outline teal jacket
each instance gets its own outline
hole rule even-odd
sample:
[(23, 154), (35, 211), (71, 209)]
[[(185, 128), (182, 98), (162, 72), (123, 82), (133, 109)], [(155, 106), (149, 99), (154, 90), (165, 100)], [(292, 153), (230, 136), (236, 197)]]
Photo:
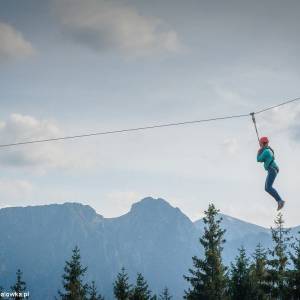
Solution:
[(268, 170), (271, 166), (279, 170), (278, 165), (276, 164), (273, 151), (268, 147), (267, 147), (260, 150), (259, 151), (257, 155), (257, 162), (261, 162), (265, 164), (264, 165), (265, 170)]

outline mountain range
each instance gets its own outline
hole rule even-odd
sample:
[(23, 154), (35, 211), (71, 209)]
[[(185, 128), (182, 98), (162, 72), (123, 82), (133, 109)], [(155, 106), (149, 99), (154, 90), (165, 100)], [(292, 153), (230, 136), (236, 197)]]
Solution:
[[(148, 197), (132, 205), (131, 210), (126, 214), (116, 218), (105, 218), (97, 213), (89, 206), (78, 203), (55, 204), (39, 206), (0, 208), (0, 286), (7, 290), (13, 283), (15, 279), (15, 272), (19, 267), (23, 272), (32, 300), (53, 299), (59, 289), (62, 289), (61, 278), (66, 260), (70, 259), (73, 249), (76, 245), (80, 248), (83, 265), (88, 267), (86, 279), (89, 283), (94, 279), (98, 289), (107, 299), (112, 299), (112, 284), (121, 268), (125, 267), (129, 275), (131, 283), (134, 283), (137, 272), (141, 272), (148, 282), (150, 287), (155, 293), (160, 293), (166, 285), (176, 300), (181, 298), (187, 286), (183, 276), (192, 265), (192, 255), (203, 256), (203, 250), (199, 242), (199, 238), (204, 231), (203, 219), (193, 222), (177, 208), (172, 207), (166, 200)], [(226, 229), (223, 259), (225, 264), (229, 264), (234, 258), (239, 247), (244, 246), (250, 255), (259, 242), (266, 247), (270, 247), (272, 242), (270, 230), (232, 217), (220, 214), (223, 220), (222, 227)], [(292, 229), (293, 234), (300, 230), (300, 226)]]

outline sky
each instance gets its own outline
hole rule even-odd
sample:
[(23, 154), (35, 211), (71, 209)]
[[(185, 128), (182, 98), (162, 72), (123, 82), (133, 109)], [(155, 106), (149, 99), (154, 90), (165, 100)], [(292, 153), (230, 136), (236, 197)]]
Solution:
[[(248, 113), (300, 96), (300, 64), (299, 57), (300, 1), (263, 0), (243, 1), (155, 0), (149, 1), (125, 0), (121, 1), (109, 0), (0, 0), (0, 144), (7, 143), (166, 123)], [(258, 148), (255, 132), (250, 117), (181, 127), (175, 127), (49, 143), (20, 146), (0, 149), (0, 207), (37, 205), (54, 203), (77, 202), (88, 204), (104, 217), (116, 217), (128, 212), (132, 204), (147, 196), (164, 198), (172, 205), (178, 207), (193, 220), (200, 218), (210, 202), (225, 214), (268, 227), (272, 225), (276, 214), (276, 203), (264, 190), (266, 171), (255, 161)], [(269, 136), (280, 170), (275, 186), (286, 201), (284, 216), (287, 226), (299, 225), (300, 201), (299, 197), (300, 103), (295, 103), (256, 116), (260, 134)]]

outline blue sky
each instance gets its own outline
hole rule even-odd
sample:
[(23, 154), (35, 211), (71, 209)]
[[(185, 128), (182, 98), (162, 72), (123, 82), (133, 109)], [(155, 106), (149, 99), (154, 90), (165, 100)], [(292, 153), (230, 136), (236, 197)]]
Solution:
[[(0, 142), (5, 143), (29, 139), (53, 137), (179, 121), (191, 120), (231, 114), (245, 113), (299, 96), (299, 48), (300, 5), (298, 1), (253, 1), (245, 3), (238, 1), (154, 1), (54, 0), (36, 1), (2, 0), (0, 4)], [(133, 203), (146, 196), (163, 197), (194, 220), (200, 217), (210, 201), (224, 213), (266, 226), (271, 225), (275, 214), (275, 202), (263, 191), (265, 172), (255, 161), (257, 147), (255, 134), (250, 120), (244, 119), (165, 129), (21, 147), (0, 150), (0, 206), (31, 205), (77, 201), (90, 205), (107, 218), (127, 213)], [(299, 151), (300, 105), (295, 104), (258, 116), (259, 128), (262, 133), (270, 136), (281, 170), (276, 185), (286, 201), (285, 216), (288, 225), (299, 225), (299, 203), (298, 173), (300, 162), (296, 155)]]

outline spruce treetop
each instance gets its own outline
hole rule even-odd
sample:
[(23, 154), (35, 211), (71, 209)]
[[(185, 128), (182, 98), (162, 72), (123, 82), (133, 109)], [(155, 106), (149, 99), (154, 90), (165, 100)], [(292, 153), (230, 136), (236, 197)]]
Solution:
[(64, 269), (64, 273), (62, 277), (63, 281), (64, 292), (59, 291), (59, 295), (62, 300), (86, 300), (88, 292), (88, 285), (83, 283), (83, 278), (87, 270), (87, 267), (82, 267), (81, 262), (80, 250), (77, 245), (72, 251), (72, 256), (70, 261), (66, 261)]
[[(22, 276), (23, 274), (19, 268), (16, 273), (17, 279), (16, 277), (16, 282), (12, 287), (11, 285), (11, 290), (12, 292), (16, 292), (17, 294), (21, 294), (25, 292), (26, 292), (26, 284), (24, 280), (23, 282)], [(19, 297), (15, 298), (17, 299), (21, 298)]]
[(196, 256), (192, 257), (194, 269), (189, 269), (190, 276), (183, 276), (190, 283), (191, 287), (188, 291), (185, 292), (185, 299), (194, 300), (208, 299), (211, 300), (223, 300), (225, 296), (226, 282), (226, 278), (225, 273), (226, 269), (223, 264), (221, 255), (223, 248), (222, 246), (225, 242), (224, 236), (225, 230), (220, 227), (222, 219), (218, 214), (219, 212), (212, 203), (210, 204), (207, 211), (205, 211), (205, 216), (203, 219), (205, 226), (203, 235), (200, 239), (200, 242), (204, 249), (204, 258), (199, 258)]
[(114, 292), (114, 296), (115, 296), (117, 300), (127, 300), (129, 299), (131, 286), (129, 283), (129, 278), (126, 272), (124, 267), (120, 270), (122, 271), (118, 273), (116, 281), (114, 283), (114, 288), (113, 286)]
[(167, 287), (165, 287), (162, 293), (159, 297), (159, 300), (171, 300), (172, 298), (172, 296), (171, 296)]
[(137, 275), (136, 284), (132, 291), (130, 298), (130, 300), (150, 300), (151, 298), (151, 292), (149, 289), (149, 287), (146, 281), (141, 273), (138, 273)]

